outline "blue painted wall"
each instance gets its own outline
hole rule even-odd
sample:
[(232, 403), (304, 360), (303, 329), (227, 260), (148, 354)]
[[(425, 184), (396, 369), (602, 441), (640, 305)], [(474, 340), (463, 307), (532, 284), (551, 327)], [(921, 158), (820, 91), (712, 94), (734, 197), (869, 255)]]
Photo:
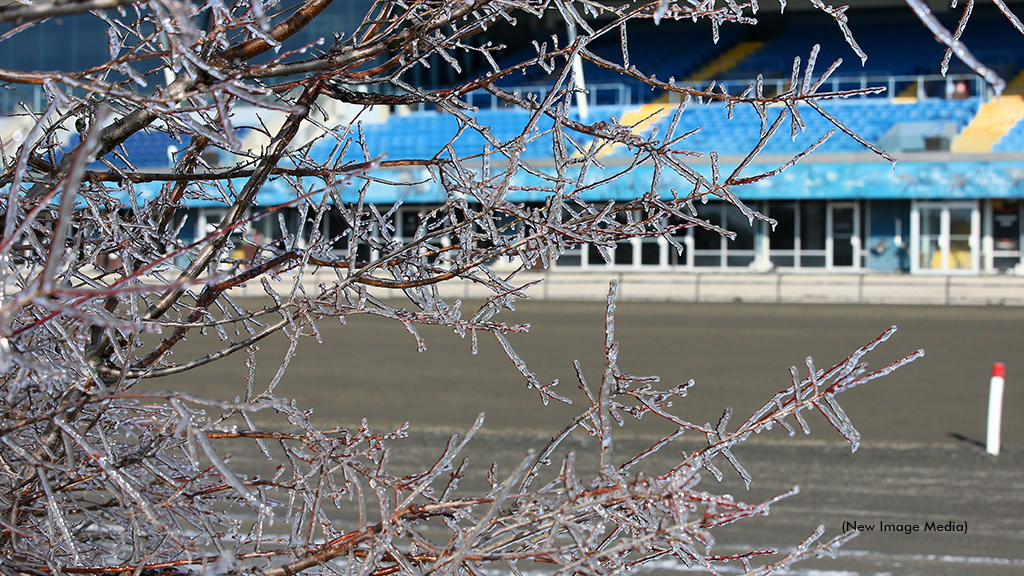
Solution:
[(868, 226), (865, 235), (865, 247), (867, 251), (867, 261), (866, 265), (869, 270), (888, 271), (909, 271), (909, 240), (910, 200), (873, 200), (868, 203)]

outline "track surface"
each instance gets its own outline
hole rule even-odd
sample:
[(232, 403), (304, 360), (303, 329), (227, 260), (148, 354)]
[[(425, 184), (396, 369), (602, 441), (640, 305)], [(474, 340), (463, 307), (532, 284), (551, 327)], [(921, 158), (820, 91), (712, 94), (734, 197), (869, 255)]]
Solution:
[[(923, 347), (927, 356), (891, 375), (838, 397), (863, 437), (863, 447), (854, 454), (822, 417), (809, 417), (813, 435), (791, 439), (777, 428), (736, 451), (755, 479), (749, 494), (734, 473), (719, 488), (709, 476), (704, 489), (728, 491), (746, 501), (761, 500), (800, 484), (802, 494), (774, 506), (770, 516), (739, 523), (719, 538), (720, 554), (733, 545), (790, 547), (823, 523), (828, 538), (842, 532), (844, 522), (879, 524), (967, 523), (967, 533), (867, 531), (848, 545), (838, 560), (798, 566), (828, 574), (957, 575), (996, 576), (1024, 574), (1024, 329), (1024, 308), (999, 307), (707, 304), (621, 302), (616, 321), (620, 368), (633, 374), (661, 376), (666, 387), (694, 378), (696, 385), (676, 408), (677, 414), (694, 422), (716, 421), (724, 407), (731, 404), (740, 420), (789, 383), (789, 365), (802, 366), (808, 354), (819, 368), (833, 365), (895, 323), (900, 331), (866, 359), (874, 369)], [(305, 337), (277, 391), (314, 410), (314, 420), (323, 426), (354, 425), (365, 416), (376, 429), (410, 423), (412, 437), (392, 461), (410, 466), (436, 453), (449, 433), (468, 428), (479, 411), (488, 414), (485, 430), (473, 447), (482, 471), (492, 459), (506, 465), (539, 445), (582, 409), (571, 360), (579, 359), (589, 382), (598, 383), (603, 365), (603, 304), (548, 301), (521, 303), (517, 312), (501, 314), (508, 323), (531, 323), (530, 334), (511, 334), (508, 339), (542, 381), (561, 380), (557, 390), (576, 401), (575, 406), (541, 405), (491, 336), (480, 334), (479, 354), (470, 356), (470, 342), (439, 330), (422, 329), (428, 351), (417, 354), (415, 339), (399, 324), (375, 318), (349, 317), (344, 326), (335, 320), (318, 324), (324, 344)], [(179, 388), (228, 400), (244, 393), (244, 353), (173, 379), (158, 379), (146, 385), (155, 388)], [(1007, 363), (1002, 452), (997, 459), (983, 454), (991, 363)], [(273, 376), (288, 343), (282, 338), (261, 342), (256, 383), (265, 385)], [(639, 451), (664, 427), (646, 420), (627, 427), (615, 450), (625, 455), (632, 444)], [(211, 351), (212, 339), (196, 337), (176, 349), (175, 362)], [(671, 449), (648, 464), (652, 471), (671, 465)], [(679, 449), (696, 449), (700, 439), (685, 437)], [(578, 451), (587, 452), (587, 438), (574, 438)]]

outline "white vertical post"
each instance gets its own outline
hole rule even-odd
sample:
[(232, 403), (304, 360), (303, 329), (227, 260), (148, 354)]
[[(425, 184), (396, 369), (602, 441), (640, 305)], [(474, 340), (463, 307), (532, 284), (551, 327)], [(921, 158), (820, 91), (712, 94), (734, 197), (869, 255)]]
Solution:
[(1002, 363), (993, 363), (992, 374), (990, 389), (986, 449), (989, 454), (998, 455), (1000, 448), (1001, 417), (1004, 386), (1005, 365)]
[[(578, 53), (573, 58), (571, 66), (577, 91), (576, 96), (577, 106), (580, 119), (584, 122), (588, 121), (589, 113), (589, 105), (582, 60)], [(573, 43), (577, 34), (575, 21), (569, 20), (567, 23), (567, 35), (569, 44)]]

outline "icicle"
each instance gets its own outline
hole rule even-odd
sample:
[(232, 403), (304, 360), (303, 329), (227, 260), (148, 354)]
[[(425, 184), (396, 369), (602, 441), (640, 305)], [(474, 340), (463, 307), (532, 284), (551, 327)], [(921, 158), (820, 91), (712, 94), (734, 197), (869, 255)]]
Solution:
[(667, 13), (669, 5), (669, 0), (659, 0), (658, 5), (654, 12), (653, 16), (654, 24), (659, 25), (661, 20), (663, 16)]

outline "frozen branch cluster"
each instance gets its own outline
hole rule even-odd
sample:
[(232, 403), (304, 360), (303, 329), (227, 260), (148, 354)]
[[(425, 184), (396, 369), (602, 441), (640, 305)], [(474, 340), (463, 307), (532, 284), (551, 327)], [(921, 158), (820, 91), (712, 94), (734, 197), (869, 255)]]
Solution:
[[(46, 101), (19, 113), (26, 126), (20, 142), (1, 142), (0, 207), (0, 573), (7, 575), (210, 572), (288, 576), (305, 570), (362, 575), (478, 574), (495, 563), (515, 574), (528, 565), (559, 573), (612, 574), (667, 555), (714, 573), (719, 562), (738, 559), (754, 574), (768, 574), (804, 557), (832, 553), (850, 534), (816, 545), (820, 530), (792, 551), (755, 566), (765, 550), (723, 558), (712, 554), (714, 528), (766, 511), (777, 499), (748, 505), (697, 488), (704, 470), (720, 478), (723, 460), (748, 482), (752, 481), (731, 448), (772, 426), (808, 430), (802, 411), (820, 411), (856, 449), (859, 437), (834, 395), (898, 367), (869, 373), (860, 359), (877, 341), (827, 371), (813, 366), (736, 429), (729, 429), (730, 411), (715, 425), (684, 422), (670, 408), (689, 386), (656, 392), (655, 380), (620, 372), (614, 335), (614, 285), (608, 302), (606, 364), (600, 384), (578, 380), (589, 405), (557, 438), (479, 494), (458, 487), (469, 465), (460, 454), (481, 422), (415, 475), (395, 475), (388, 468), (390, 449), (406, 431), (317, 429), (303, 408), (276, 394), (276, 386), (302, 335), (315, 335), (320, 320), (369, 313), (402, 322), (418, 339), (417, 325), (442, 325), (473, 339), (491, 332), (541, 399), (566, 400), (532, 373), (504, 336), (526, 328), (501, 322), (497, 315), (525, 295), (521, 271), (549, 264), (570, 248), (589, 244), (607, 256), (617, 241), (660, 236), (680, 250), (672, 232), (695, 226), (731, 235), (699, 214), (708, 197), (724, 200), (752, 221), (773, 221), (742, 203), (732, 188), (775, 176), (841, 130), (884, 158), (893, 160), (830, 113), (822, 102), (881, 90), (824, 91), (839, 62), (820, 67), (816, 51), (794, 61), (788, 89), (769, 94), (760, 78), (733, 95), (720, 83), (697, 88), (647, 74), (629, 56), (625, 24), (634, 20), (703, 22), (713, 40), (721, 26), (756, 25), (757, 1), (608, 3), (589, 0), (376, 0), (352, 33), (298, 45), (288, 40), (323, 15), (331, 1), (76, 0), (8, 3), (0, 8), (0, 50), (13, 49), (28, 30), (50, 18), (100, 18), (108, 25), (109, 61), (78, 71), (0, 69), (0, 84), (41, 86)], [(667, 130), (661, 134), (611, 118), (588, 122), (574, 112), (576, 57), (680, 97)], [(240, 377), (237, 402), (216, 402), (178, 392), (152, 393), (134, 390), (138, 381), (186, 371), (236, 353), (251, 355), (257, 342), (274, 333), (286, 334), (293, 346), (270, 382)], [(754, 107), (762, 121), (760, 143), (729, 165), (712, 152), (710, 179), (694, 168), (678, 123), (690, 106)], [(458, 123), (451, 141), (427, 157), (407, 158), (371, 155), (362, 121), (381, 107), (429, 105)], [(388, 184), (396, 168), (416, 168), (446, 191), (445, 199), (401, 232), (395, 218), (399, 206), (372, 203), (371, 187)], [(481, 39), (489, 29), (549, 18), (579, 31), (567, 45), (539, 37), (533, 52), (514, 62), (499, 56), (502, 47)], [(806, 114), (821, 114), (835, 127), (803, 152), (763, 173), (749, 170), (768, 140), (804, 131)], [(671, 422), (675, 431), (636, 456), (614, 454), (613, 430), (644, 414)], [(138, 169), (124, 143), (143, 132), (168, 134), (182, 144), (169, 171)], [(528, 115), (517, 136), (499, 139), (464, 97), (477, 89)], [(640, 471), (643, 459), (688, 431), (706, 436), (707, 447), (682, 457), (673, 470)], [(558, 442), (579, 429), (600, 439), (600, 467), (594, 474), (577, 471), (572, 453), (558, 455)], [(590, 192), (650, 164), (655, 174), (627, 200), (593, 203)], [(492, 294), (477, 311), (442, 298), (437, 285), (454, 279), (478, 284)], [(183, 208), (196, 202), (223, 208), (222, 220), (185, 242)], [(507, 89), (501, 81), (532, 68), (543, 68), (552, 83), (539, 98)], [(185, 337), (196, 332), (217, 334), (221, 348), (197, 359), (170, 355)], [(420, 87), (410, 79), (427, 65), (450, 67), (458, 80), (443, 88)], [(273, 303), (256, 309), (229, 296), (242, 283), (262, 283)], [(241, 446), (254, 446), (269, 460), (265, 470), (246, 471), (228, 456)], [(935, 33), (953, 54), (986, 73), (959, 42), (961, 29)], [(621, 38), (622, 61), (607, 60), (587, 47), (605, 37)], [(811, 0), (810, 5), (831, 15), (862, 59), (842, 10)], [(334, 280), (311, 292), (300, 280), (317, 268), (335, 271)], [(291, 193), (279, 206), (260, 206), (258, 193), (275, 186)], [(690, 187), (665, 194), (659, 180), (667, 171), (681, 176)], [(236, 114), (242, 107), (279, 115), (277, 125)], [(458, 141), (471, 135), (483, 138), (479, 151), (458, 152)], [(923, 3), (907, 0), (930, 28), (936, 26)], [(243, 133), (261, 133), (264, 145), (253, 149), (243, 144)], [(524, 189), (545, 199), (537, 205), (513, 200)], [(605, 163), (608, 152), (628, 150), (627, 162)], [(331, 112), (340, 103), (350, 111), (345, 122)], [(509, 273), (490, 266), (496, 259), (513, 263)]]

